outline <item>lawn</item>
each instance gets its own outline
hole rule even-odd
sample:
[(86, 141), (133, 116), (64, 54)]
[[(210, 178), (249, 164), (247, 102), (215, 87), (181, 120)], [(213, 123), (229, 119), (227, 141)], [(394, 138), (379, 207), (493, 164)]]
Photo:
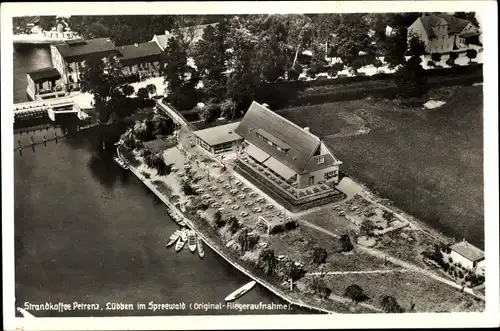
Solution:
[(484, 301), (481, 301), (466, 293), (461, 293), (456, 289), (415, 272), (395, 272), (384, 274), (354, 274), (332, 275), (325, 276), (328, 285), (332, 290), (334, 294), (343, 295), (346, 288), (352, 284), (356, 284), (360, 286), (368, 297), (366, 302), (380, 308), (380, 298), (385, 295), (390, 295), (394, 297), (404, 309), (408, 311), (412, 303), (415, 304), (414, 312), (450, 312), (459, 311), (463, 312), (480, 311), (484, 311)]
[[(433, 110), (401, 108), (387, 100), (367, 99), (288, 109), (280, 113), (301, 126), (309, 126), (311, 131), (321, 137), (343, 163), (340, 169), (365, 184), (380, 195), (393, 201), (396, 206), (458, 240), (465, 238), (480, 248), (484, 247), (483, 176), (483, 134), (482, 123), (483, 99), (482, 86), (461, 86), (432, 91), (434, 98), (448, 102), (443, 106)], [(338, 132), (353, 130), (353, 124), (345, 120), (346, 114), (352, 114), (365, 120), (364, 126), (370, 129), (368, 134), (346, 135), (339, 137)]]

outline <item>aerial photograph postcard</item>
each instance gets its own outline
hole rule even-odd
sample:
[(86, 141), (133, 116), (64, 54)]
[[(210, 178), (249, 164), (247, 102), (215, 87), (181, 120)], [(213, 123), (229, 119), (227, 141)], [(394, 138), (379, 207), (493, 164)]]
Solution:
[(485, 60), (488, 49), (498, 44), (483, 37), (487, 28), (485, 8), (478, 1), (477, 9), (440, 11), (431, 6), (420, 6), (427, 10), (372, 12), (356, 4), (356, 12), (325, 12), (301, 7), (304, 13), (222, 13), (104, 12), (88, 15), (74, 9), (51, 15), (18, 12), (2, 23), (2, 50), (8, 35), (8, 47), (13, 76), (5, 80), (12, 103), (2, 108), (2, 124), (7, 128), (13, 163), (11, 195), (12, 259), (12, 311), (6, 312), (18, 321), (44, 318), (251, 315), (325, 315), (450, 313), (486, 313), (489, 276), (498, 265), (498, 237), (487, 245), (485, 224), (492, 222), (498, 231), (498, 220), (485, 216)]

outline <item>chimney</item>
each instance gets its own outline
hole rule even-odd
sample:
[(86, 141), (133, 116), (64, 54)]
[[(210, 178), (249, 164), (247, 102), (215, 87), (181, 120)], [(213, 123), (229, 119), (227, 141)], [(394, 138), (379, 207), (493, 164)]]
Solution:
[(135, 45), (133, 46), (138, 47), (138, 44), (136, 43), (133, 44)]
[(165, 30), (165, 35), (169, 35), (170, 34), (168, 30)]
[(268, 109), (269, 109), (269, 105), (267, 103), (263, 103), (262, 106)]
[(111, 40), (112, 39), (108, 38), (107, 37), (106, 42), (111, 42)]
[(305, 130), (303, 131), (310, 132), (310, 128), (308, 127), (304, 127), (303, 129)]

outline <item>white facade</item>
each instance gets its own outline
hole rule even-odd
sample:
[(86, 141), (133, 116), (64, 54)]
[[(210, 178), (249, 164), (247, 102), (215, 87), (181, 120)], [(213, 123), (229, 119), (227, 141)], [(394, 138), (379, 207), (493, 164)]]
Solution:
[(479, 29), (469, 22), (460, 32), (449, 32), (449, 26), (446, 20), (442, 18), (437, 18), (435, 24), (431, 25), (426, 29), (422, 20), (419, 17), (408, 29), (408, 39), (415, 35), (424, 42), (428, 53), (449, 53), (453, 51), (462, 52), (474, 48), (466, 44), (466, 39), (463, 35), (471, 33), (480, 33)]

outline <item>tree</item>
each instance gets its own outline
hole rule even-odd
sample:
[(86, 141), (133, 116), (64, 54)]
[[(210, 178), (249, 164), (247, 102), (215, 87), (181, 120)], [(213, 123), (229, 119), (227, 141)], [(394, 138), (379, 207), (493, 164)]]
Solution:
[(313, 256), (313, 262), (317, 264), (321, 264), (325, 262), (328, 256), (328, 255), (327, 251), (323, 248), (320, 248), (318, 247), (314, 249)]
[(98, 120), (102, 123), (106, 123), (114, 118), (122, 119), (130, 114), (133, 110), (130, 105), (123, 90), (125, 87), (125, 92), (129, 92), (129, 88), (123, 83), (125, 78), (121, 65), (116, 57), (110, 57), (105, 60), (98, 58), (91, 58), (86, 61), (81, 73), (81, 80), (80, 87), (82, 92), (87, 92), (93, 95), (94, 99), (94, 106), (98, 114)]
[(154, 135), (171, 135), (175, 127), (175, 124), (171, 118), (162, 115), (156, 114), (155, 116), (154, 114), (152, 121), (154, 125)]
[(193, 108), (198, 101), (198, 95), (195, 88), (199, 80), (198, 72), (192, 67), (188, 65), (187, 56), (188, 44), (183, 41), (182, 35), (174, 34), (168, 41), (167, 46), (162, 55), (162, 60), (163, 66), (162, 73), (165, 77), (164, 81), (167, 86), (167, 98), (170, 103), (181, 110)]
[(362, 223), (360, 229), (361, 234), (367, 236), (373, 236), (373, 235), (375, 228), (375, 224), (369, 219), (365, 219)]
[(336, 52), (342, 60), (347, 66), (352, 66), (352, 62), (359, 57), (360, 52), (366, 51), (371, 42), (370, 38), (367, 33), (369, 29), (364, 20), (362, 20), (359, 14), (342, 14), (341, 23), (337, 26), (333, 40), (333, 41), (336, 46)]
[(190, 53), (200, 74), (201, 79), (203, 83), (205, 96), (206, 99), (214, 98), (220, 102), (224, 97), (225, 93), (226, 77), (225, 73), (227, 69), (226, 63), (228, 59), (225, 42), (227, 33), (229, 32), (229, 22), (224, 18), (216, 27), (208, 26), (204, 29), (203, 38), (196, 42)]
[(236, 110), (237, 106), (235, 102), (231, 99), (226, 99), (220, 104), (220, 108), (221, 116), (225, 117), (227, 119), (232, 119), (236, 117)]
[(347, 252), (351, 251), (354, 247), (350, 240), (349, 236), (346, 234), (345, 234), (341, 236), (339, 240), (340, 241), (341, 249), (342, 252)]
[(380, 304), (381, 305), (383, 310), (387, 313), (403, 313), (404, 309), (402, 308), (394, 297), (388, 295), (384, 295), (381, 299)]
[(469, 64), (471, 63), (474, 58), (476, 58), (478, 53), (477, 50), (473, 49), (468, 49), (466, 53), (466, 55), (469, 59)]
[(153, 95), (152, 94), (156, 95), (157, 91), (157, 89), (155, 85), (153, 84), (148, 84), (146, 87), (146, 89), (149, 95)]
[(203, 105), (203, 107), (197, 108), (199, 116), (203, 121), (204, 123), (208, 123), (215, 120), (216, 118), (220, 117), (221, 113), (221, 108), (219, 104), (215, 103), (215, 100), (211, 99), (212, 100), (209, 100), (207, 104)]
[(428, 89), (426, 72), (421, 65), (421, 57), (412, 57), (403, 65), (399, 67), (396, 71), (395, 77), (397, 85), (401, 87), (400, 95), (407, 98), (419, 97), (426, 93)]
[(321, 298), (327, 298), (331, 293), (331, 289), (327, 286), (325, 281), (323, 278), (317, 277), (312, 277), (311, 281), (310, 285), (309, 285), (313, 292)]
[(364, 300), (366, 297), (363, 290), (360, 286), (356, 284), (352, 284), (347, 287), (344, 293), (344, 296), (349, 298), (355, 303), (357, 303)]
[(378, 73), (378, 68), (379, 68), (383, 65), (382, 61), (378, 58), (376, 58), (373, 63), (373, 65), (377, 70)]
[(440, 62), (442, 57), (443, 56), (439, 53), (434, 53), (432, 54), (431, 55), (431, 60), (435, 62), (436, 63)]
[(269, 248), (265, 248), (259, 253), (258, 262), (257, 260), (258, 267), (262, 270), (263, 270), (266, 275), (270, 275), (275, 271), (276, 265), (276, 260), (274, 250), (273, 250)]
[(128, 97), (128, 96), (132, 96), (130, 95), (134, 94), (135, 90), (133, 86), (131, 85), (125, 85), (122, 89), (124, 95)]
[(241, 225), (239, 221), (235, 216), (232, 215), (228, 218), (227, 223), (229, 226), (229, 230), (231, 234), (233, 234), (237, 232), (241, 227)]
[(219, 229), (225, 226), (226, 222), (226, 220), (222, 218), (222, 214), (218, 209), (214, 214), (214, 224), (215, 228)]
[(184, 183), (182, 187), (184, 193), (189, 196), (190, 195), (196, 195), (196, 193), (192, 186), (189, 183), (185, 182)]
[(458, 57), (458, 54), (454, 52), (452, 52), (449, 54), (449, 58), (446, 62), (447, 65), (451, 66), (455, 66), (456, 64), (455, 65), (455, 61)]
[(140, 99), (146, 99), (150, 96), (149, 95), (148, 91), (146, 87), (142, 87), (138, 89), (137, 93), (137, 97)]
[(384, 210), (383, 213), (382, 217), (389, 222), (391, 221), (393, 217), (393, 213), (388, 210)]
[(226, 85), (226, 98), (230, 98), (239, 106), (245, 107), (254, 99), (258, 87), (260, 83), (260, 71), (259, 66), (255, 64), (256, 48), (259, 42), (258, 38), (249, 32), (247, 28), (243, 27), (239, 18), (234, 18), (231, 23), (231, 29), (227, 36), (227, 48), (231, 50), (228, 68), (229, 73)]
[(250, 251), (253, 250), (257, 243), (258, 243), (259, 237), (256, 235), (249, 234), (249, 232), (247, 228), (243, 228), (239, 233), (237, 237), (237, 241), (239, 245), (242, 252)]

